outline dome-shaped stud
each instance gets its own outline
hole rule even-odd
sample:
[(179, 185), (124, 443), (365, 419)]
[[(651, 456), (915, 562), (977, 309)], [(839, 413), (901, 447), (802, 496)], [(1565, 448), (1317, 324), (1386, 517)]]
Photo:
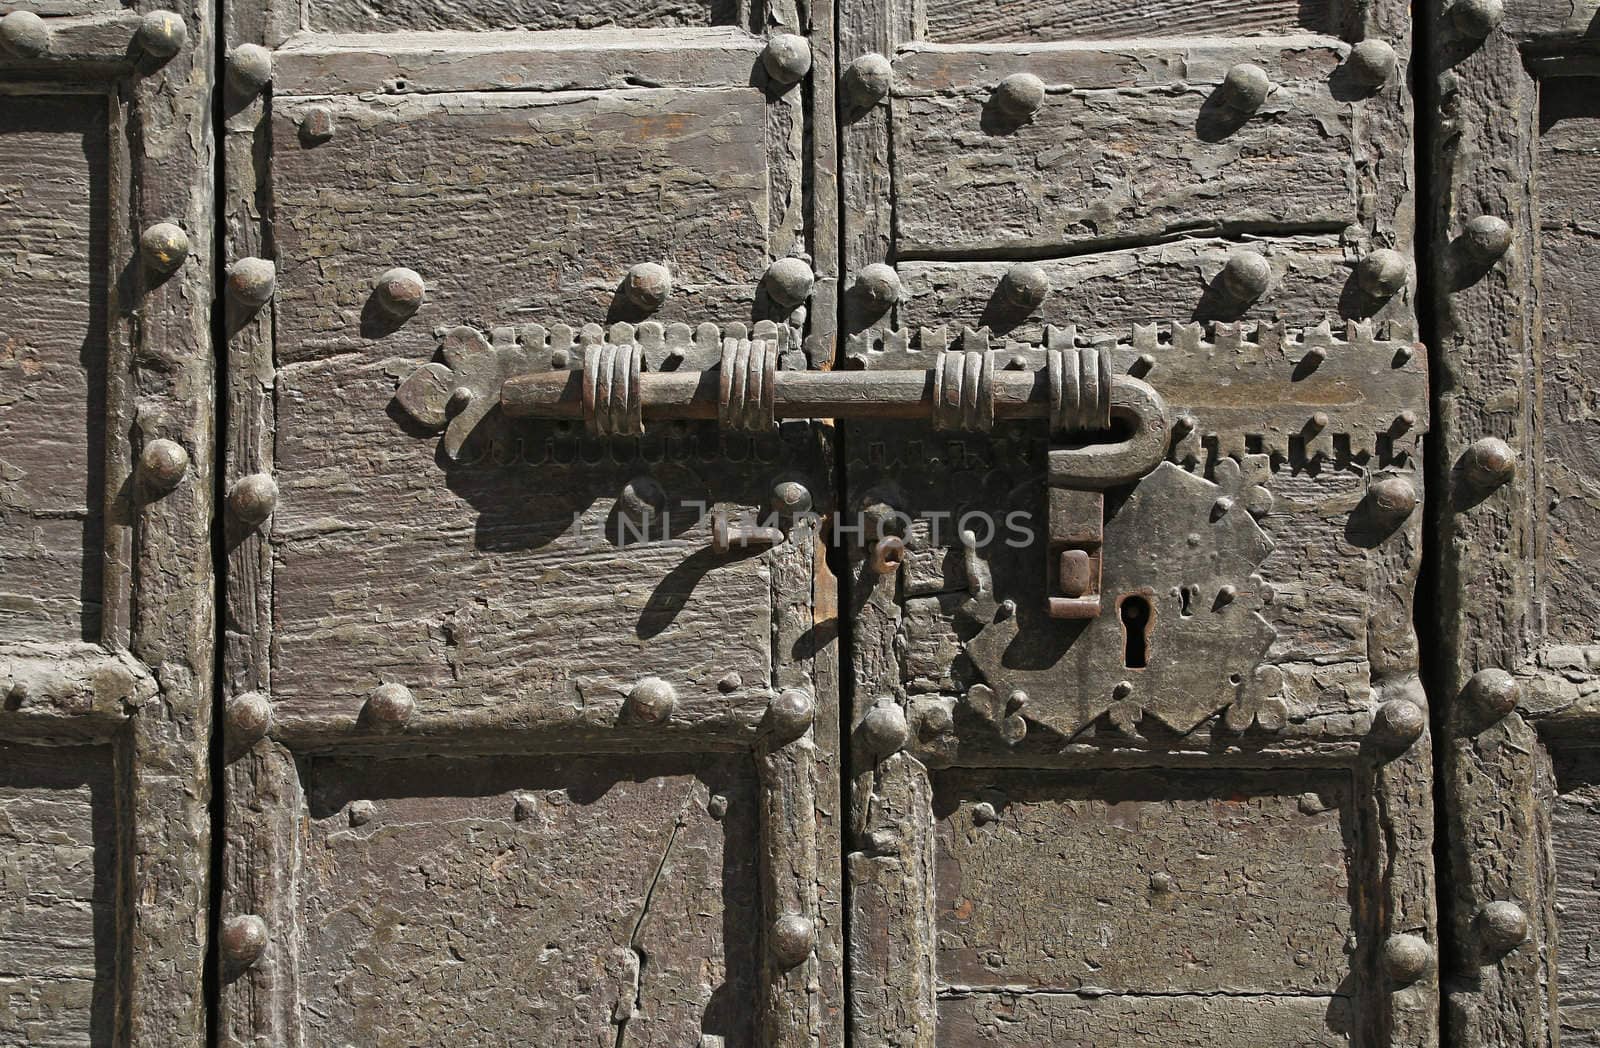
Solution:
[(161, 60), (169, 59), (177, 54), (187, 42), (187, 27), (182, 17), (175, 12), (159, 10), (145, 14), (136, 32), (135, 40), (140, 49), (148, 55)]
[(51, 32), (45, 20), (32, 11), (15, 10), (0, 18), (0, 48), (17, 57), (28, 59), (43, 57), (51, 48)]
[(1379, 88), (1388, 81), (1397, 67), (1397, 55), (1390, 43), (1380, 39), (1366, 39), (1354, 45), (1345, 64), (1352, 78), (1358, 83), (1370, 89)]
[(1472, 261), (1485, 266), (1493, 264), (1509, 250), (1512, 240), (1512, 230), (1506, 221), (1494, 215), (1480, 215), (1470, 220), (1464, 225), (1459, 243)]
[(1515, 453), (1505, 441), (1495, 437), (1482, 437), (1469, 446), (1462, 456), (1461, 465), (1465, 480), (1476, 491), (1486, 493), (1503, 486), (1514, 478), (1517, 464)]
[(653, 676), (644, 678), (633, 685), (628, 694), (624, 711), (635, 722), (647, 725), (660, 725), (669, 720), (675, 710), (677, 695), (673, 686), (663, 678)]
[(149, 491), (156, 494), (164, 494), (174, 489), (186, 474), (190, 461), (189, 452), (180, 444), (167, 438), (157, 438), (147, 442), (141, 450), (139, 462), (139, 476)]
[(773, 487), (772, 496), (773, 506), (778, 512), (790, 516), (807, 513), (813, 508), (813, 495), (805, 483), (791, 479), (778, 482)]
[(363, 707), (363, 716), (367, 723), (378, 729), (396, 730), (404, 727), (415, 712), (416, 703), (412, 692), (405, 685), (396, 683), (382, 683), (370, 693)]
[(1385, 526), (1396, 527), (1408, 519), (1417, 506), (1418, 500), (1415, 488), (1410, 481), (1403, 477), (1391, 475), (1378, 479), (1370, 484), (1367, 491), (1367, 498), (1375, 519)]
[(892, 699), (881, 699), (867, 712), (860, 725), (861, 737), (871, 752), (879, 756), (887, 756), (904, 748), (910, 737), (909, 725), (903, 708)]
[(1455, 0), (1448, 9), (1449, 18), (1459, 33), (1468, 39), (1483, 40), (1502, 22), (1505, 13), (1503, 0)]
[(791, 688), (782, 691), (769, 702), (765, 717), (766, 727), (772, 732), (776, 741), (786, 743), (802, 736), (812, 725), (815, 713), (815, 705), (811, 694), (803, 689)]
[(815, 927), (813, 921), (801, 914), (790, 913), (779, 917), (774, 921), (770, 931), (769, 952), (775, 964), (782, 970), (793, 969), (805, 961), (811, 954), (815, 945)]
[(1400, 697), (1383, 702), (1375, 713), (1371, 731), (1374, 737), (1381, 745), (1396, 751), (1403, 751), (1420, 738), (1427, 725), (1427, 713), (1415, 702)]
[(245, 257), (235, 261), (227, 267), (227, 287), (230, 295), (241, 306), (250, 310), (257, 310), (269, 301), (275, 289), (275, 264), (269, 260), (257, 257)]
[(631, 520), (641, 523), (649, 523), (668, 507), (668, 497), (664, 488), (655, 478), (648, 475), (639, 475), (630, 479), (619, 494), (617, 502), (617, 510)]
[(655, 262), (643, 262), (632, 266), (623, 280), (622, 291), (628, 302), (641, 311), (654, 312), (662, 306), (671, 294), (673, 284), (670, 272), (665, 265)]
[(1385, 972), (1394, 983), (1411, 984), (1427, 974), (1433, 963), (1433, 951), (1428, 942), (1419, 936), (1408, 934), (1398, 934), (1389, 937), (1382, 946), (1382, 962)]
[(841, 86), (847, 101), (857, 109), (866, 109), (876, 105), (889, 95), (892, 88), (893, 74), (892, 63), (879, 53), (868, 53), (858, 57), (847, 66), (841, 78)]
[(236, 975), (249, 969), (260, 959), (268, 944), (268, 930), (265, 921), (259, 916), (252, 914), (231, 916), (223, 921), (219, 933), (219, 945), (222, 962), (230, 975)]
[(1020, 123), (1030, 120), (1041, 108), (1045, 99), (1045, 85), (1039, 77), (1030, 73), (1014, 73), (1002, 79), (993, 90), (989, 102), (1001, 116), (1014, 123)]
[(272, 717), (270, 701), (261, 693), (254, 690), (237, 695), (228, 702), (225, 711), (225, 733), (230, 746), (237, 747), (240, 751), (248, 749), (267, 734), (271, 727)]
[(1273, 85), (1267, 72), (1259, 66), (1249, 63), (1237, 63), (1228, 70), (1218, 90), (1217, 100), (1222, 105), (1242, 114), (1250, 114), (1258, 111), (1272, 90)]
[(884, 263), (873, 263), (864, 267), (857, 275), (855, 290), (870, 308), (880, 313), (896, 305), (901, 293), (901, 282), (894, 268)]
[(1479, 912), (1474, 921), (1474, 925), (1480, 947), (1487, 960), (1493, 961), (1523, 944), (1528, 938), (1529, 924), (1526, 912), (1517, 904), (1507, 901), (1496, 901), (1488, 904)]
[(1048, 275), (1041, 266), (1030, 262), (1020, 262), (1010, 266), (1002, 277), (1000, 291), (1004, 300), (1013, 306), (1030, 312), (1043, 304), (1052, 289)]
[(419, 310), (426, 298), (426, 290), (422, 277), (413, 270), (403, 267), (394, 267), (381, 274), (374, 283), (373, 291), (376, 304), (389, 317), (397, 319), (409, 318)]
[(1522, 698), (1522, 690), (1517, 678), (1508, 672), (1497, 668), (1488, 668), (1477, 672), (1468, 681), (1463, 690), (1463, 700), (1481, 716), (1492, 721), (1503, 719), (1516, 709)]
[(815, 276), (810, 266), (802, 259), (791, 257), (777, 259), (768, 267), (763, 278), (763, 285), (770, 299), (779, 306), (786, 309), (793, 309), (803, 305), (811, 294), (815, 281)]
[(1361, 289), (1368, 295), (1378, 299), (1390, 298), (1406, 286), (1410, 268), (1404, 255), (1392, 249), (1382, 248), (1371, 252), (1362, 258), (1356, 267), (1356, 276)]
[(812, 65), (812, 55), (809, 43), (804, 37), (795, 34), (779, 33), (769, 38), (761, 54), (761, 61), (769, 77), (777, 83), (784, 85), (796, 84), (806, 76)]
[(163, 222), (152, 225), (143, 232), (140, 239), (140, 254), (144, 265), (153, 272), (165, 276), (175, 272), (185, 261), (190, 251), (190, 242), (186, 231), (176, 224)]
[(1236, 308), (1243, 308), (1258, 300), (1268, 289), (1272, 272), (1270, 263), (1260, 252), (1248, 250), (1239, 250), (1231, 253), (1215, 281), (1216, 290), (1224, 300)]
[(250, 98), (262, 91), (271, 81), (273, 69), (272, 54), (266, 48), (254, 43), (246, 43), (234, 48), (228, 53), (226, 61), (227, 85), (241, 97)]
[(241, 478), (232, 485), (227, 496), (229, 509), (240, 524), (253, 529), (264, 523), (274, 512), (279, 493), (276, 483), (271, 476), (264, 473), (256, 473)]

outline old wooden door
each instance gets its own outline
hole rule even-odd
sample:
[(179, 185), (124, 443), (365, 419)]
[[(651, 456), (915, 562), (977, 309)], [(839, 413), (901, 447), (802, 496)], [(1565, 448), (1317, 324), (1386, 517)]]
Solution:
[[(859, 1045), (1417, 1045), (1438, 1043), (1430, 751), (1411, 609), (1420, 548), (1428, 364), (1415, 339), (1409, 16), (1403, 3), (1174, 5), (844, 0), (840, 16), (843, 288), (842, 369), (933, 369), (941, 403), (919, 422), (843, 424), (843, 510), (865, 518), (848, 564), (854, 738), (847, 880), (851, 935), (850, 1027)], [(1001, 421), (991, 403), (1021, 376), (1049, 406), (1049, 423)], [(1155, 453), (1131, 450), (1154, 428)]]

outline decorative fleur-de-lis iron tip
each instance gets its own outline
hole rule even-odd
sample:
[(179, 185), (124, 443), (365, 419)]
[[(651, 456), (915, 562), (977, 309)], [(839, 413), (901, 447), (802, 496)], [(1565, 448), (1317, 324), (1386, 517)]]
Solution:
[(497, 406), (503, 380), (527, 369), (526, 354), (517, 346), (492, 346), (482, 333), (470, 327), (460, 326), (445, 331), (441, 344), (442, 362), (430, 362), (417, 369), (396, 391), (395, 401), (419, 424), (430, 430), (445, 432), (442, 446), (447, 459), (456, 460), (475, 427)]

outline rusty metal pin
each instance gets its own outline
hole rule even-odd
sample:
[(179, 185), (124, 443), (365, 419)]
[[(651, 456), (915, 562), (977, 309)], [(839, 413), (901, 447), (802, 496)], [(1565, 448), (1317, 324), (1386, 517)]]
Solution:
[(1019, 123), (1031, 119), (1041, 108), (1045, 99), (1046, 91), (1043, 81), (1034, 74), (1022, 72), (1009, 75), (999, 82), (991, 94), (991, 103), (999, 113), (1010, 121)]
[(1380, 87), (1389, 80), (1397, 67), (1398, 58), (1392, 46), (1382, 39), (1366, 39), (1354, 45), (1346, 63), (1352, 77), (1360, 84), (1370, 89)]
[(229, 87), (241, 97), (248, 98), (260, 93), (271, 81), (273, 69), (272, 53), (258, 44), (245, 43), (228, 51), (226, 76)]
[(1499, 720), (1507, 716), (1517, 708), (1523, 698), (1520, 682), (1510, 672), (1496, 668), (1479, 670), (1467, 682), (1463, 690), (1463, 699), (1474, 707), (1483, 716), (1491, 720)]
[(769, 950), (774, 963), (781, 969), (786, 970), (797, 967), (810, 956), (815, 945), (815, 923), (803, 914), (787, 913), (774, 920), (770, 933)]
[(840, 83), (847, 100), (858, 109), (865, 109), (876, 105), (889, 95), (892, 88), (893, 72), (892, 65), (886, 57), (877, 53), (868, 53), (860, 56), (849, 64), (842, 75)]
[(901, 706), (890, 697), (878, 700), (863, 718), (860, 724), (861, 737), (873, 754), (880, 756), (887, 756), (902, 749), (909, 741), (910, 731), (906, 716)]
[(1427, 714), (1417, 703), (1408, 699), (1396, 698), (1383, 702), (1375, 713), (1372, 728), (1373, 735), (1383, 744), (1401, 750), (1407, 748), (1421, 736), (1427, 725)]
[(796, 84), (808, 74), (812, 65), (812, 55), (809, 43), (804, 37), (795, 34), (779, 33), (769, 37), (761, 56), (761, 61), (769, 77), (778, 84), (785, 85)]
[(1521, 906), (1509, 901), (1496, 901), (1488, 904), (1476, 915), (1474, 925), (1480, 945), (1487, 959), (1494, 960), (1527, 942), (1529, 926), (1527, 914)]
[(259, 960), (268, 945), (268, 930), (264, 919), (254, 913), (230, 917), (223, 921), (219, 935), (221, 956), (225, 969), (234, 976), (247, 970)]
[(1516, 454), (1505, 441), (1495, 437), (1483, 437), (1476, 441), (1464, 452), (1461, 462), (1464, 477), (1471, 486), (1481, 492), (1491, 491), (1509, 482), (1516, 475)]
[(1239, 250), (1230, 254), (1215, 283), (1219, 293), (1233, 305), (1243, 307), (1258, 300), (1267, 290), (1271, 276), (1271, 265), (1265, 257), (1257, 251)]
[(414, 270), (404, 267), (393, 267), (381, 274), (374, 283), (373, 291), (376, 304), (387, 315), (397, 320), (413, 316), (425, 302), (426, 290), (422, 277)]
[(1513, 239), (1512, 229), (1505, 220), (1493, 215), (1479, 215), (1465, 223), (1460, 239), (1463, 250), (1476, 263), (1487, 266), (1495, 262), (1509, 250)]
[(336, 127), (332, 111), (326, 106), (315, 106), (306, 111), (300, 122), (300, 134), (303, 141), (308, 144), (318, 144), (330, 140), (334, 135)]
[(769, 297), (775, 304), (787, 309), (793, 309), (803, 304), (809, 298), (815, 283), (815, 275), (809, 264), (800, 258), (786, 257), (774, 261), (767, 269), (763, 278), (763, 285)]
[(144, 15), (136, 32), (135, 39), (138, 46), (147, 54), (158, 59), (169, 59), (178, 53), (187, 41), (187, 27), (182, 17), (173, 11), (155, 10)]
[(778, 527), (749, 525), (736, 523), (727, 511), (719, 510), (713, 513), (711, 522), (712, 534), (711, 548), (718, 554), (725, 554), (737, 549), (745, 550), (750, 549), (770, 548), (782, 545), (785, 540), (784, 532)]
[(363, 716), (375, 728), (392, 730), (403, 728), (414, 713), (416, 704), (412, 692), (405, 685), (396, 683), (382, 683), (371, 692), (364, 705)]
[(44, 19), (33, 11), (15, 10), (0, 18), (0, 47), (18, 57), (28, 59), (43, 57), (51, 47), (51, 31)]
[(670, 719), (676, 707), (677, 693), (673, 685), (659, 677), (651, 676), (639, 680), (629, 691), (625, 705), (625, 713), (635, 722), (652, 726), (663, 724)]
[(815, 704), (810, 693), (802, 689), (790, 688), (782, 691), (770, 701), (765, 715), (766, 725), (780, 743), (800, 738), (812, 725), (815, 713)]
[(1404, 477), (1390, 475), (1374, 481), (1368, 488), (1367, 495), (1372, 512), (1379, 522), (1388, 526), (1397, 526), (1411, 516), (1418, 503), (1415, 487)]
[(1050, 280), (1043, 267), (1031, 262), (1020, 262), (1010, 266), (1002, 278), (1000, 290), (1005, 300), (1016, 307), (1031, 311), (1043, 304), (1052, 289)]
[(237, 260), (227, 267), (227, 285), (230, 295), (242, 306), (250, 310), (258, 309), (269, 301), (275, 289), (275, 265), (271, 261), (256, 257), (245, 257)]
[(1416, 981), (1428, 972), (1433, 962), (1433, 951), (1428, 942), (1419, 936), (1408, 934), (1391, 935), (1384, 943), (1382, 950), (1382, 961), (1385, 972), (1395, 983), (1408, 984)]
[(627, 300), (638, 309), (645, 312), (654, 312), (662, 306), (672, 292), (672, 278), (669, 269), (661, 263), (646, 261), (632, 266), (625, 277), (622, 286), (623, 293)]
[(238, 479), (228, 491), (228, 506), (237, 520), (246, 527), (255, 528), (265, 522), (274, 512), (279, 492), (276, 484), (272, 477), (264, 473), (255, 473)]
[(878, 312), (886, 311), (898, 302), (902, 290), (900, 278), (893, 267), (883, 263), (873, 263), (864, 267), (858, 275), (854, 287), (856, 292), (870, 308)]
[(1250, 63), (1237, 63), (1228, 70), (1218, 91), (1218, 101), (1225, 106), (1243, 114), (1253, 113), (1259, 109), (1270, 93), (1273, 86), (1269, 76), (1263, 68)]
[(905, 552), (904, 541), (897, 536), (887, 535), (874, 542), (868, 555), (868, 565), (871, 571), (880, 575), (888, 575), (897, 572), (904, 558)]
[(157, 438), (146, 443), (141, 452), (139, 462), (139, 474), (149, 492), (156, 494), (164, 494), (174, 489), (186, 474), (190, 461), (189, 453), (181, 444), (166, 438)]
[(145, 230), (140, 239), (140, 252), (142, 261), (151, 271), (164, 276), (169, 275), (177, 270), (189, 255), (190, 243), (187, 233), (178, 225), (164, 222), (154, 224)]
[(228, 702), (225, 712), (225, 728), (229, 744), (242, 751), (248, 749), (267, 734), (271, 727), (272, 719), (271, 705), (266, 696), (257, 691), (249, 691), (237, 695)]

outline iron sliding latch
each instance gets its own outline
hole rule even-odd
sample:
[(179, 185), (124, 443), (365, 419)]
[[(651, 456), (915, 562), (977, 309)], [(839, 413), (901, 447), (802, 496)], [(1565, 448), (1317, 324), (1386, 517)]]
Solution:
[(1138, 480), (1164, 460), (1170, 429), (1164, 400), (1148, 383), (1126, 375), (1113, 375), (1107, 351), (1091, 347), (1048, 349), (1039, 368), (1009, 370), (1001, 366), (1000, 354), (984, 349), (948, 349), (937, 354), (928, 368), (880, 371), (781, 371), (776, 338), (729, 337), (723, 340), (719, 367), (706, 371), (645, 371), (638, 343), (605, 341), (584, 347), (582, 370), (527, 373), (504, 381), (499, 405), (509, 417), (584, 419), (593, 435), (638, 435), (648, 420), (715, 420), (725, 427), (753, 432), (774, 427), (780, 419), (845, 418), (890, 419), (929, 418), (937, 429), (985, 432), (1001, 419), (1046, 419), (1058, 443), (1048, 455), (1049, 539), (1047, 571), (1048, 613), (1055, 618), (1085, 619), (1099, 616), (1104, 489)]
[[(1191, 603), (1210, 582), (1241, 605), (1249, 578), (1232, 578), (1266, 555), (1252, 520), (1271, 512), (1268, 460), (1314, 464), (1320, 460), (1356, 462), (1367, 472), (1373, 522), (1391, 525), (1408, 515), (1413, 456), (1426, 426), (1427, 366), (1408, 325), (1351, 320), (1337, 334), (1328, 322), (1294, 331), (1281, 324), (1149, 324), (1096, 333), (1049, 325), (1038, 343), (995, 338), (984, 328), (869, 329), (848, 338), (838, 372), (805, 371), (788, 327), (772, 323), (689, 326), (649, 322), (603, 327), (529, 324), (485, 333), (464, 325), (440, 330), (440, 359), (417, 367), (396, 390), (395, 403), (423, 428), (442, 432), (441, 452), (454, 462), (477, 426), (492, 412), (523, 418), (582, 419), (595, 436), (630, 436), (657, 420), (716, 420), (725, 428), (758, 433), (787, 418), (929, 419), (936, 429), (982, 431), (1010, 419), (1049, 419), (1052, 442), (1047, 461), (1048, 547), (1044, 614), (1094, 621), (1132, 585), (1159, 601), (1177, 593)], [(1106, 528), (1102, 491), (1143, 479), (1153, 498), (1201, 501), (1211, 529), (1225, 526), (1242, 552), (1227, 579), (1189, 557), (1197, 551), (1129, 537)], [(1163, 505), (1140, 529), (1169, 527), (1176, 503)], [(1200, 470), (1180, 477), (1157, 468), (1167, 458)], [(1117, 520), (1139, 518), (1137, 496)]]

